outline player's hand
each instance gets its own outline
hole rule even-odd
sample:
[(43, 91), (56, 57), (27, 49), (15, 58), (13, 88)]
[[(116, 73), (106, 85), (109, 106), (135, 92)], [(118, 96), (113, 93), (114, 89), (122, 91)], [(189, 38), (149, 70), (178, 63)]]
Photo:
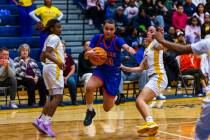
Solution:
[(99, 59), (99, 56), (97, 52), (96, 52), (92, 49), (88, 51), (84, 54), (89, 58), (90, 58), (90, 57), (95, 59)]
[(8, 67), (9, 63), (9, 61), (4, 59), (0, 59), (0, 65), (1, 65), (6, 68)]
[(45, 29), (44, 28), (44, 27), (41, 21), (36, 24), (36, 29), (41, 30)]
[(35, 83), (36, 85), (38, 81), (38, 76), (36, 76), (33, 78)]
[(157, 33), (153, 34), (153, 36), (157, 41), (161, 43), (164, 39), (163, 36), (164, 35), (160, 32), (155, 32)]
[(122, 64), (121, 63), (120, 69), (125, 72), (126, 72), (127, 68), (127, 67)]
[(65, 69), (65, 64), (61, 63), (59, 63), (57, 64), (60, 69), (63, 70)]
[(64, 84), (67, 85), (67, 83), (68, 77), (64, 77)]

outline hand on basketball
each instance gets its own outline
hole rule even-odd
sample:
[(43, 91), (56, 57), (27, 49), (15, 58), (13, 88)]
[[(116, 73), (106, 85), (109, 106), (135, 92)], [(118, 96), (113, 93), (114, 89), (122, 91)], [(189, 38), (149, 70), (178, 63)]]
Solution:
[(94, 51), (94, 49), (92, 49), (88, 51), (87, 50), (86, 54), (88, 57), (89, 58), (99, 59), (99, 55), (98, 52)]

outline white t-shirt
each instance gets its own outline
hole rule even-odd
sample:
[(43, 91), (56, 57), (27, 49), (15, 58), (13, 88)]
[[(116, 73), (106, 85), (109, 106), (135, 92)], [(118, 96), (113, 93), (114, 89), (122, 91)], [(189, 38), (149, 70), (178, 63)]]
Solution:
[(192, 44), (191, 45), (191, 46), (193, 53), (200, 55), (203, 54), (207, 54), (208, 56), (208, 58), (209, 72), (210, 75), (210, 38), (206, 38), (208, 39), (204, 39), (196, 43)]

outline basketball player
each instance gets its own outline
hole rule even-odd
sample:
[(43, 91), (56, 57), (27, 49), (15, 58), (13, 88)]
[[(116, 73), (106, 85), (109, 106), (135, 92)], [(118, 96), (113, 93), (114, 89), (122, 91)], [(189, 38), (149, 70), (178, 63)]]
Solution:
[(103, 87), (104, 92), (103, 107), (106, 112), (108, 112), (113, 106), (116, 99), (116, 96), (120, 82), (121, 76), (120, 68), (121, 58), (121, 48), (125, 49), (125, 50), (131, 54), (136, 54), (135, 50), (127, 45), (122, 38), (119, 37), (114, 34), (116, 30), (115, 24), (114, 20), (110, 19), (106, 19), (108, 20), (105, 20), (103, 30), (104, 34), (98, 34), (93, 37), (90, 44), (90, 50), (85, 53), (86, 57), (93, 57), (98, 58), (97, 53), (92, 50), (92, 48), (96, 47), (100, 47), (104, 49), (107, 53), (107, 57), (108, 57), (106, 61), (103, 65), (98, 66), (94, 69), (93, 74), (88, 82), (86, 86), (86, 98), (87, 110), (85, 119), (83, 123), (86, 127), (92, 123), (92, 120), (95, 115), (96, 114), (94, 109), (93, 108), (93, 97), (94, 99), (93, 93), (97, 88), (102, 87)]
[(46, 31), (50, 32), (50, 34), (47, 38), (44, 44), (44, 47), (42, 53), (41, 60), (45, 62), (45, 64), (43, 68), (43, 76), (45, 84), (49, 92), (50, 97), (51, 97), (49, 101), (47, 101), (39, 118), (34, 121), (33, 124), (38, 130), (48, 135), (49, 136), (53, 137), (56, 135), (55, 134), (52, 130), (51, 125), (52, 117), (59, 103), (62, 99), (63, 94), (64, 82), (63, 71), (65, 62), (64, 61), (64, 46), (61, 41), (59, 36), (61, 33), (61, 26), (60, 22), (56, 19), (51, 19), (53, 20), (49, 20), (47, 24)]
[(150, 107), (146, 104), (151, 101), (157, 96), (167, 87), (168, 81), (164, 66), (163, 59), (163, 46), (156, 41), (153, 37), (152, 35), (156, 32), (156, 28), (153, 26), (148, 27), (147, 37), (145, 41), (145, 44), (147, 47), (144, 54), (144, 58), (141, 64), (137, 67), (126, 67), (122, 65), (121, 64), (121, 69), (126, 72), (140, 72), (144, 70), (145, 69), (147, 69), (148, 73), (149, 80), (139, 95), (136, 100), (136, 106), (139, 111), (144, 119), (146, 121), (145, 122), (142, 126), (138, 126), (137, 128), (137, 132), (142, 136), (152, 136), (157, 134), (159, 126), (153, 121), (153, 117), (151, 115)]
[[(190, 53), (194, 53), (199, 55), (202, 54), (208, 54), (208, 63), (210, 67), (210, 38), (207, 38), (200, 41), (196, 43), (189, 45), (183, 45), (174, 43), (167, 41), (162, 37), (161, 33), (157, 32), (155, 35), (155, 37), (159, 43), (160, 43), (165, 47), (172, 50), (176, 51), (176, 52), (185, 54)], [(206, 92), (206, 97), (203, 102), (201, 115), (200, 118), (198, 118), (196, 126), (195, 135), (195, 140), (207, 140), (209, 135), (210, 135), (210, 90), (207, 88), (203, 91)], [(210, 68), (209, 71), (210, 73)]]

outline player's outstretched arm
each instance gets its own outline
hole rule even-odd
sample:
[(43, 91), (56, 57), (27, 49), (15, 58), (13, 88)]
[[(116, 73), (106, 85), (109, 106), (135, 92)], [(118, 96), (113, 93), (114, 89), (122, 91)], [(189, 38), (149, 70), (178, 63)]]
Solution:
[(134, 55), (136, 52), (133, 48), (126, 44), (125, 44), (121, 47), (124, 49), (130, 54)]
[(168, 41), (164, 39), (161, 33), (160, 32), (156, 32), (154, 35), (154, 36), (159, 43), (160, 43), (165, 47), (171, 50), (173, 50), (179, 53), (183, 53), (185, 54), (192, 53), (192, 50), (190, 45), (184, 45), (178, 44), (171, 42)]

